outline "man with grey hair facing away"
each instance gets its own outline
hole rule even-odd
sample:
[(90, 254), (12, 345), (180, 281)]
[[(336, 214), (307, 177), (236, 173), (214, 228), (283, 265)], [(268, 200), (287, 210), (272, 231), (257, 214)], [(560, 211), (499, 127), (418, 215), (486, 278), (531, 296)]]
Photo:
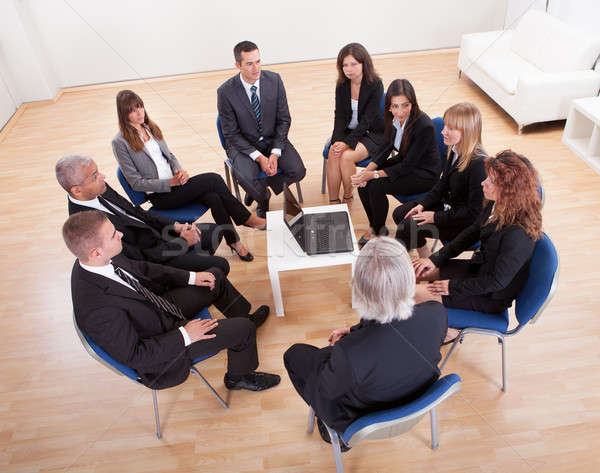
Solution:
[[(319, 431), (324, 441), (331, 442), (323, 421), (336, 432), (343, 432), (356, 419), (369, 413), (405, 404), (417, 398), (438, 379), (440, 372), (437, 366), (441, 358), (440, 347), (447, 329), (447, 312), (439, 302), (414, 304), (416, 282), (411, 262), (405, 247), (393, 238), (381, 237), (369, 241), (362, 249), (357, 260), (352, 286), (360, 321), (355, 325), (334, 330), (329, 337), (329, 346), (321, 349), (307, 344), (295, 344), (284, 353), (284, 362), (292, 383), (300, 395), (314, 410), (318, 418)], [(349, 449), (340, 438), (342, 451)]]

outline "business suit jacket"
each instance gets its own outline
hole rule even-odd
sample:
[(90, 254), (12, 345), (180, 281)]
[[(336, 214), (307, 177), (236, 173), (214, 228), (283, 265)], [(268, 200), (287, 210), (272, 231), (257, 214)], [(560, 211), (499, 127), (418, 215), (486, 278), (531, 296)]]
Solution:
[[(123, 137), (120, 130), (113, 139), (112, 144), (113, 152), (124, 175), (127, 181), (134, 190), (144, 192), (169, 192), (171, 187), (168, 179), (159, 179), (156, 165), (145, 148), (140, 151), (135, 151)], [(163, 155), (169, 164), (173, 173), (182, 168), (179, 162), (170, 150), (164, 140), (157, 140)]]
[(389, 155), (394, 149), (394, 141), (396, 134), (396, 128), (392, 126), (390, 132), (390, 140), (387, 144), (383, 145), (373, 158), (379, 169), (383, 169), (392, 180), (409, 175), (415, 175), (425, 179), (439, 176), (441, 169), (441, 161), (436, 141), (434, 125), (428, 115), (422, 112), (415, 118), (416, 122), (412, 132), (409, 145), (406, 153), (399, 152), (394, 156), (388, 159)]
[[(424, 206), (424, 210), (442, 209), (434, 212), (434, 223), (438, 226), (464, 229), (473, 223), (482, 212), (483, 192), (481, 184), (486, 177), (485, 165), (486, 153), (480, 149), (475, 152), (466, 168), (460, 173), (458, 169), (459, 158), (452, 165), (452, 154), (447, 161), (441, 177), (438, 182), (419, 203)], [(448, 210), (443, 210), (444, 204), (451, 206)]]
[(368, 413), (404, 404), (413, 400), (424, 392), (441, 375), (437, 366), (441, 358), (440, 347), (447, 329), (447, 316), (445, 308), (437, 302), (427, 302), (415, 306), (410, 319), (385, 324), (364, 320), (351, 328), (351, 333), (341, 339), (332, 347), (327, 347), (316, 352), (319, 359), (316, 369), (305, 384), (305, 397), (320, 418), (336, 431), (342, 432), (357, 418)]
[[(134, 206), (126, 199), (121, 196), (107, 184), (105, 192), (100, 196), (110, 204), (116, 205), (141, 221), (141, 222), (125, 217), (117, 211), (113, 214), (105, 213), (117, 230), (123, 233), (123, 253), (129, 258), (137, 260), (147, 260), (158, 263), (164, 263), (177, 255), (183, 254), (187, 251), (188, 245), (185, 239), (178, 237), (168, 241), (162, 238), (164, 228), (173, 225), (175, 221)], [(91, 209), (68, 200), (69, 216), (77, 212), (90, 210)]]
[(245, 90), (242, 84), (239, 73), (232, 77), (219, 87), (217, 92), (218, 102), (218, 111), (222, 129), (226, 142), (228, 156), (232, 157), (233, 149), (247, 156), (257, 150), (259, 140), (262, 135), (269, 144), (271, 148), (282, 148), (282, 155), (288, 141), (288, 132), (291, 124), (291, 120), (284, 85), (278, 73), (262, 70), (260, 78), (260, 100), (262, 127), (262, 134), (258, 130), (257, 120)]
[[(77, 260), (73, 267), (71, 279), (72, 298), (76, 321), (80, 329), (118, 361), (136, 370), (144, 385), (157, 389), (173, 386), (183, 382), (189, 376), (190, 358), (185, 348), (183, 336), (178, 329), (180, 323), (155, 307), (143, 297), (125, 286), (106, 277), (84, 270)], [(156, 293), (161, 293), (167, 288), (182, 287), (188, 285), (189, 271), (138, 261), (129, 260), (121, 254), (112, 259), (115, 263), (139, 279), (140, 283)]]
[(464, 230), (453, 240), (437, 252), (429, 257), (439, 269), (451, 259), (459, 255), (480, 240), (482, 245), (473, 255), (470, 261), (472, 277), (465, 279), (451, 279), (449, 285), (449, 293), (452, 298), (484, 295), (503, 302), (508, 308), (525, 284), (529, 273), (529, 265), (535, 245), (535, 241), (527, 235), (522, 228), (514, 225), (497, 230), (495, 223), (485, 225), (492, 211), (493, 202), (489, 202), (475, 222)]
[(372, 83), (368, 83), (363, 76), (360, 88), (358, 102), (358, 126), (347, 134), (346, 131), (352, 119), (351, 96), (351, 85), (349, 79), (336, 87), (335, 96), (335, 114), (334, 129), (332, 135), (332, 142), (342, 141), (346, 143), (350, 148), (355, 149), (357, 144), (364, 135), (374, 133), (375, 141), (379, 140), (384, 131), (384, 124), (383, 117), (381, 113), (381, 102), (383, 94), (383, 83), (378, 79)]

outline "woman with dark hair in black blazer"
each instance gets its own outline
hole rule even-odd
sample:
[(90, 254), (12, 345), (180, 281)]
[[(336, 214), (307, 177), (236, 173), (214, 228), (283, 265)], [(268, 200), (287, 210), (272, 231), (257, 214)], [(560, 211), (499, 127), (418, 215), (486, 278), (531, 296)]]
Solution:
[[(536, 242), (541, 236), (542, 228), (541, 201), (538, 191), (538, 177), (535, 169), (528, 159), (510, 150), (506, 150), (485, 161), (487, 177), (482, 183), (485, 200), (484, 210), (474, 223), (468, 227), (449, 243), (428, 258), (417, 259), (413, 263), (418, 281), (433, 281), (426, 285), (418, 285), (415, 297), (417, 302), (432, 300), (441, 302), (447, 307), (490, 313), (500, 313), (509, 307), (525, 284), (529, 273), (529, 264)], [(481, 245), (469, 260), (455, 258), (479, 240)], [(447, 341), (451, 340), (459, 333), (454, 329), (448, 330)]]
[(148, 193), (148, 198), (156, 209), (172, 209), (196, 202), (210, 208), (215, 222), (220, 226), (224, 238), (233, 251), (244, 261), (253, 261), (253, 255), (246, 249), (233, 225), (232, 220), (237, 224), (259, 229), (265, 229), (266, 220), (251, 214), (231, 193), (220, 175), (215, 173), (198, 174), (192, 177), (182, 168), (178, 160), (169, 149), (157, 124), (149, 118), (141, 98), (132, 90), (122, 90), (117, 95), (116, 103), (120, 130), (112, 141), (113, 152), (126, 179), (134, 190)]
[(365, 48), (357, 43), (350, 43), (340, 50), (337, 60), (338, 79), (335, 94), (335, 121), (327, 163), (327, 180), (330, 203), (340, 203), (339, 194), (340, 184), (343, 184), (343, 200), (350, 206), (353, 198), (351, 177), (356, 171), (355, 163), (361, 161), (374, 154), (383, 143), (384, 125), (380, 110), (383, 92), (383, 83), (375, 71), (371, 57)]
[[(385, 223), (389, 207), (387, 194), (412, 194), (425, 192), (432, 188), (439, 178), (441, 163), (435, 137), (434, 126), (430, 118), (419, 108), (414, 90), (409, 81), (405, 79), (396, 79), (389, 86), (386, 94), (384, 119), (385, 123), (384, 138), (386, 142), (373, 157), (373, 161), (361, 172), (352, 176), (352, 184), (359, 187), (359, 194), (369, 221), (370, 229), (359, 241), (359, 245), (364, 245), (369, 239), (381, 234), (387, 234)], [(393, 150), (399, 154), (388, 159)]]
[(421, 200), (404, 203), (396, 208), (393, 213), (394, 220), (397, 225), (396, 238), (410, 250), (416, 248), (420, 257), (428, 257), (432, 253), (426, 243), (426, 237), (440, 238), (445, 241), (452, 240), (464, 229), (473, 223), (482, 211), (483, 194), (481, 183), (485, 178), (485, 162), (486, 154), (482, 146), (481, 138), (482, 124), (481, 115), (477, 107), (469, 102), (452, 105), (444, 114), (444, 128), (441, 133), (448, 150), (445, 168), (439, 181)]

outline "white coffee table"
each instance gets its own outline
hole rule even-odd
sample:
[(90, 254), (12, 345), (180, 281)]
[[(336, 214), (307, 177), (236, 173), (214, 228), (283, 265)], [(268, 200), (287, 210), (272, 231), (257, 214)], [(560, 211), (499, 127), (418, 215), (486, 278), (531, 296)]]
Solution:
[[(351, 252), (309, 256), (302, 250), (283, 221), (283, 210), (267, 212), (267, 244), (268, 266), (276, 314), (281, 317), (285, 316), (279, 278), (279, 271), (303, 269), (347, 264), (351, 265), (351, 276), (354, 271), (354, 264), (358, 253), (358, 249), (351, 219), (349, 214), (350, 229), (354, 251)], [(304, 213), (312, 213), (342, 211), (348, 212), (347, 204), (332, 205), (303, 208)]]
[(562, 141), (567, 146), (597, 172), (600, 173), (600, 97), (591, 97), (572, 100), (570, 109), (563, 134)]

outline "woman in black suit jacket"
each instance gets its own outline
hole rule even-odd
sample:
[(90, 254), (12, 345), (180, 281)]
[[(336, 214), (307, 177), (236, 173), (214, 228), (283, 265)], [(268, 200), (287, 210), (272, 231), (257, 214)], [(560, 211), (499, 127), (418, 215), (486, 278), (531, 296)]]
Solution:
[(445, 241), (452, 240), (464, 229), (473, 223), (482, 211), (483, 194), (481, 184), (485, 177), (485, 162), (486, 154), (483, 149), (481, 141), (482, 120), (478, 107), (470, 103), (465, 102), (451, 106), (444, 114), (444, 127), (442, 133), (448, 152), (445, 168), (439, 181), (421, 200), (404, 203), (394, 210), (393, 217), (397, 225), (396, 238), (410, 250), (416, 248), (420, 257), (428, 257), (432, 253), (426, 245), (426, 237), (440, 238)]
[(380, 110), (383, 92), (383, 83), (376, 73), (370, 56), (363, 46), (357, 43), (350, 43), (340, 50), (337, 60), (338, 80), (335, 92), (335, 119), (327, 163), (327, 179), (330, 204), (340, 203), (339, 195), (340, 185), (343, 184), (343, 201), (349, 205), (353, 199), (351, 177), (356, 171), (355, 163), (363, 160), (376, 152), (383, 142), (384, 125)]
[[(363, 245), (368, 240), (380, 234), (387, 234), (385, 223), (389, 206), (387, 194), (412, 194), (425, 192), (432, 188), (439, 178), (441, 163), (431, 119), (419, 109), (414, 89), (407, 79), (396, 79), (389, 86), (386, 94), (384, 119), (385, 123), (384, 137), (386, 142), (373, 157), (373, 161), (362, 171), (352, 177), (352, 184), (359, 187), (359, 194), (369, 221), (370, 229), (361, 239), (359, 244)], [(388, 156), (395, 150), (399, 153), (388, 160)]]
[(178, 160), (169, 149), (158, 125), (149, 118), (141, 98), (131, 90), (123, 90), (118, 93), (116, 100), (120, 131), (112, 141), (113, 152), (126, 179), (133, 189), (148, 193), (148, 198), (157, 209), (172, 209), (196, 202), (210, 208), (215, 221), (219, 226), (228, 245), (243, 261), (252, 261), (253, 257), (243, 244), (233, 225), (232, 220), (237, 224), (259, 229), (265, 229), (266, 220), (253, 215), (233, 196), (220, 175), (215, 173), (198, 174), (192, 177), (182, 168)]
[(325, 441), (330, 440), (320, 419), (340, 434), (357, 418), (374, 411), (394, 407), (414, 400), (436, 381), (440, 374), (437, 365), (441, 359), (440, 346), (447, 328), (447, 315), (441, 304), (432, 302), (414, 305), (415, 277), (407, 250), (394, 239), (383, 237), (369, 242), (359, 254), (353, 280), (353, 290), (361, 319), (358, 324), (333, 331), (329, 338), (329, 346), (321, 349), (307, 344), (295, 344), (285, 352), (284, 362), (292, 383), (300, 395), (314, 410), (319, 419), (319, 430)]
[[(417, 286), (417, 301), (435, 300), (441, 302), (447, 307), (490, 313), (501, 313), (510, 306), (526, 282), (529, 270), (529, 264), (536, 242), (540, 238), (542, 229), (541, 202), (538, 192), (538, 182), (537, 173), (528, 159), (509, 150), (504, 150), (494, 157), (486, 160), (487, 177), (482, 184), (484, 195), (487, 202), (480, 217), (448, 244), (428, 258), (421, 258), (413, 262), (417, 280), (433, 281), (426, 286)], [(454, 259), (480, 239), (481, 245), (470, 260)], [(458, 334), (453, 328), (447, 338), (452, 339)]]

